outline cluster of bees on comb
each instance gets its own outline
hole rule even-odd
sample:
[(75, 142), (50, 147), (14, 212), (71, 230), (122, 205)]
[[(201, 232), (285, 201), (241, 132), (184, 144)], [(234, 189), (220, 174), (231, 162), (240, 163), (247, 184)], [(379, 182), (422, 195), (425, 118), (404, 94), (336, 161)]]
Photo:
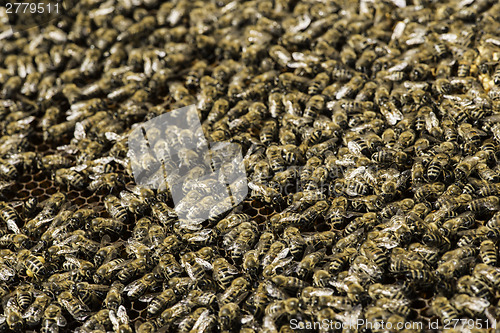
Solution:
[[(75, 332), (292, 332), (295, 328), (313, 332), (428, 332), (433, 322), (458, 332), (487, 332), (500, 317), (500, 266), (498, 260), (500, 229), (500, 3), (493, 0), (432, 1), (428, 0), (357, 1), (279, 0), (230, 1), (86, 0), (64, 6), (54, 20), (29, 29), (0, 7), (0, 81), (0, 331)], [(135, 184), (131, 164), (136, 163), (148, 171), (154, 157), (134, 161), (128, 152), (128, 135), (142, 123), (174, 110), (195, 104), (205, 137), (210, 143), (229, 142), (241, 146), (247, 179), (248, 196), (234, 207), (217, 205), (221, 198), (205, 196), (218, 182), (195, 182), (210, 172), (210, 163), (192, 168), (186, 181), (172, 173), (168, 185), (179, 185), (189, 198), (183, 202), (189, 217), (210, 211), (210, 218), (201, 222), (177, 218), (170, 188), (156, 189)], [(169, 129), (157, 143), (170, 147), (199, 139), (199, 133)], [(166, 166), (170, 170), (189, 169), (202, 150), (195, 147), (184, 150)], [(386, 324), (355, 326), (358, 322)]]

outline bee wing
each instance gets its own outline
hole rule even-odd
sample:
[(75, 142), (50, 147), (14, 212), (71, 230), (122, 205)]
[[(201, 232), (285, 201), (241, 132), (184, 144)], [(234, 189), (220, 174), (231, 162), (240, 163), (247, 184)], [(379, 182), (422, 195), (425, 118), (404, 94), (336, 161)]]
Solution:
[(140, 284), (140, 279), (139, 279), (132, 282), (126, 286), (124, 287), (123, 292), (128, 294), (128, 295), (132, 294), (130, 293), (135, 290)]
[(478, 129), (474, 130), (476, 131), (478, 135), (483, 136), (483, 137), (488, 136), (488, 132), (487, 134), (485, 131)]
[(71, 170), (78, 172), (80, 172), (88, 168), (89, 166), (88, 164), (84, 163), (80, 164), (79, 164), (75, 166), (68, 168)]
[(117, 316), (114, 310), (110, 310), (109, 313), (109, 318), (112, 324), (114, 330), (117, 331), (118, 331), (120, 325), (120, 321), (119, 321)]
[(23, 156), (22, 154), (12, 154), (5, 160), (11, 164), (16, 165), (17, 165), (23, 162), (24, 161)]
[(71, 255), (66, 255), (65, 258), (67, 262), (68, 260), (68, 262), (78, 266), (80, 265), (80, 261), (75, 257)]
[(111, 243), (111, 239), (109, 235), (107, 234), (105, 234), (101, 239), (100, 243), (102, 247), (103, 246), (107, 246), (106, 245)]
[(402, 61), (393, 66), (388, 69), (387, 70), (388, 73), (397, 72), (399, 72), (405, 70), (409, 65), (410, 64), (406, 61)]
[(199, 318), (198, 318), (193, 326), (193, 330), (198, 331), (205, 331), (205, 330), (210, 322), (208, 319), (211, 313), (211, 311), (207, 309), (206, 310), (202, 312)]
[[(244, 300), (245, 300), (250, 293), (250, 291), (246, 291), (242, 293), (242, 294), (235, 298), (234, 302), (235, 304), (239, 304)], [(219, 303), (221, 299), (225, 299), (224, 295), (222, 294), (218, 295)], [(220, 304), (222, 304), (221, 302)]]
[(73, 212), (77, 210), (78, 206), (76, 205), (72, 205), (71, 202), (65, 202), (61, 207), (59, 213), (64, 212)]
[(76, 310), (74, 304), (70, 304), (69, 300), (61, 299), (58, 301), (63, 304), (66, 309), (72, 309), (75, 311), (71, 311), (71, 315), (77, 320), (82, 321), (86, 319), (90, 314), (91, 312), (89, 307), (77, 299), (79, 304), (77, 305), (77, 309)]
[(248, 183), (248, 187), (254, 191), (259, 192), (261, 191), (262, 186), (259, 185), (251, 181), (249, 182)]
[(81, 140), (86, 138), (86, 135), (85, 128), (81, 122), (77, 122), (75, 125), (74, 136), (77, 140)]
[(121, 191), (120, 193), (120, 197), (122, 201), (122, 204), (130, 202), (130, 200), (135, 200), (133, 199), (139, 200), (139, 199), (135, 194), (128, 191)]
[(282, 259), (286, 258), (288, 256), (290, 249), (287, 247), (278, 253), (278, 254), (275, 258), (271, 263), (272, 264), (273, 264), (277, 262)]
[(62, 151), (66, 152), (65, 153), (73, 155), (78, 153), (79, 151), (77, 147), (73, 145), (65, 145), (57, 147), (57, 150)]
[(37, 253), (38, 252), (44, 248), (46, 244), (43, 243), (45, 242), (40, 241), (31, 248), (30, 251), (33, 252)]
[(315, 289), (311, 292), (311, 296), (331, 296), (335, 294), (335, 292), (333, 289), (329, 288), (313, 288)]
[(193, 280), (196, 280), (195, 275), (193, 272), (192, 266), (188, 263), (183, 263), (183, 265), (182, 265), (184, 268), (189, 277)]
[(8, 203), (12, 208), (17, 208), (15, 207), (23, 206), (24, 204), (24, 202), (19, 200), (15, 200), (17, 201), (12, 201)]
[(335, 315), (335, 318), (340, 321), (350, 326), (355, 325), (355, 324), (358, 320), (361, 314), (363, 307), (362, 305), (358, 305), (355, 307), (350, 311), (346, 311), (342, 313)]
[(9, 267), (4, 264), (3, 264), (1, 265), (0, 266), (0, 280), (4, 281), (8, 281), (9, 280), (16, 275), (16, 271), (12, 268)]
[(4, 315), (0, 315), (0, 324), (1, 324), (5, 323), (6, 319), (6, 316)]
[(195, 262), (196, 262), (202, 266), (205, 270), (213, 270), (213, 267), (211, 263), (207, 261), (200, 258), (195, 258)]
[(202, 230), (192, 234), (192, 237), (190, 237), (190, 241), (193, 242), (202, 242), (206, 240), (209, 237), (210, 233), (214, 233), (212, 229), (205, 229), (203, 230)]
[(124, 137), (116, 133), (112, 132), (107, 132), (106, 131), (105, 136), (108, 141), (119, 141), (123, 139), (124, 139)]
[(16, 182), (12, 181), (0, 181), (0, 191), (4, 191), (5, 190), (9, 191), (14, 183)]
[[(128, 253), (132, 253), (137, 254), (140, 250), (140, 249), (144, 247), (144, 245), (143, 243), (131, 238), (129, 239), (128, 240), (126, 246), (126, 250)], [(151, 246), (145, 246), (149, 249), (153, 249), (153, 245), (149, 245)]]
[(95, 291), (104, 292), (108, 292), (110, 288), (111, 287), (107, 285), (97, 284), (90, 284), (90, 288), (88, 288)]
[(97, 213), (98, 213), (105, 210), (105, 207), (99, 204), (101, 203), (98, 202), (93, 202), (83, 206), (93, 210)]
[(89, 174), (89, 178), (93, 180), (94, 184), (96, 182), (102, 181), (102, 176), (99, 174)]
[(308, 245), (305, 250), (304, 253), (303, 257), (304, 255), (304, 257), (314, 252), (314, 246), (312, 245)]
[(283, 300), (289, 298), (289, 295), (285, 292), (279, 288), (274, 284), (270, 281), (266, 281), (265, 284), (265, 289), (268, 295), (274, 298)]
[(117, 316), (119, 320), (120, 320), (122, 324), (128, 324), (129, 322), (129, 317), (127, 313), (126, 308), (122, 305), (120, 305), (118, 309)]
[(43, 314), (43, 309), (40, 307), (36, 307), (32, 305), (30, 305), (26, 311), (22, 314), (22, 317), (26, 319), (27, 318), (32, 318), (33, 323), (34, 322), (38, 322), (41, 318)]
[(139, 195), (140, 193), (140, 188), (142, 188), (138, 185), (134, 185), (128, 184), (125, 187), (126, 189), (136, 195)]
[[(286, 276), (288, 276), (293, 273), (296, 272), (298, 266), (298, 262), (292, 262), (291, 257), (290, 260), (281, 266), (286, 267), (282, 274)], [(289, 265), (288, 266), (288, 267), (285, 266)], [(286, 260), (285, 258), (284, 260)]]
[(141, 296), (140, 296), (138, 300), (145, 303), (148, 303), (152, 300), (161, 293), (159, 292), (155, 293), (146, 294)]
[(62, 245), (67, 245), (74, 242), (78, 239), (80, 235), (74, 234), (72, 235), (70, 235), (64, 239), (57, 243), (57, 245), (64, 246)]
[(18, 121), (17, 122), (17, 123), (22, 124), (29, 124), (35, 120), (36, 118), (33, 116), (30, 116), (26, 117)]
[(434, 128), (439, 128), (439, 120), (436, 116), (434, 112), (430, 112), (426, 115), (425, 120), (425, 126), (427, 131), (430, 132)]
[(403, 186), (411, 176), (411, 170), (406, 170), (402, 172), (401, 172), (397, 180), (396, 185), (397, 183), (397, 188), (401, 188), (402, 184)]
[(464, 302), (466, 307), (478, 313), (483, 313), (485, 309), (489, 307), (490, 303), (486, 300), (482, 298), (478, 297), (470, 297), (468, 301)]
[(134, 292), (141, 288), (143, 284), (141, 278), (140, 278), (136, 280), (124, 287), (123, 292), (126, 293), (130, 298)]
[(67, 322), (64, 316), (63, 315), (59, 315), (58, 317), (57, 315), (56, 322), (59, 327), (63, 327), (67, 325)]

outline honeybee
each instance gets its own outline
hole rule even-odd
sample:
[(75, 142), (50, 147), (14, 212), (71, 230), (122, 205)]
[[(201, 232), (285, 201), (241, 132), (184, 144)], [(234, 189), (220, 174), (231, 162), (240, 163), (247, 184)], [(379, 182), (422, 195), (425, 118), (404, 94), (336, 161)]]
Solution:
[(303, 289), (306, 285), (307, 287), (307, 283), (300, 279), (293, 277), (286, 276), (280, 275), (276, 275), (271, 278), (271, 280), (277, 287), (290, 290), (298, 290)]
[(469, 213), (464, 213), (460, 215), (447, 221), (442, 224), (441, 229), (445, 235), (445, 236), (454, 235), (460, 230), (467, 229), (471, 228), (475, 222), (475, 218), (473, 214)]
[(487, 210), (494, 211), (499, 210), (500, 206), (500, 200), (498, 197), (494, 196), (488, 196), (488, 197), (472, 200), (472, 201), (468, 203), (467, 207), (472, 211), (480, 211), (478, 212), (485, 211), (489, 211)]
[(436, 274), (445, 280), (449, 280), (456, 276), (459, 276), (465, 272), (468, 268), (469, 264), (473, 259), (469, 257), (463, 258), (456, 257), (440, 263), (436, 270)]
[(242, 301), (244, 297), (248, 295), (248, 290), (250, 286), (249, 282), (246, 278), (242, 277), (238, 277), (233, 280), (230, 285), (222, 294), (219, 298), (219, 302), (224, 305), (228, 303), (238, 303)]
[(169, 226), (169, 225), (177, 216), (176, 212), (166, 204), (162, 202), (156, 202), (150, 206), (153, 213), (153, 217), (154, 216), (165, 226)]
[(238, 305), (234, 303), (228, 303), (226, 304), (220, 308), (218, 316), (222, 331), (223, 330), (229, 330), (232, 326), (234, 322), (238, 317), (240, 312), (240, 309)]
[(444, 321), (449, 321), (460, 318), (459, 317), (459, 315), (457, 311), (450, 303), (446, 297), (440, 296), (441, 297), (437, 297), (432, 301), (431, 306), (432, 311), (437, 315)]
[(113, 218), (121, 222), (124, 222), (127, 218), (127, 213), (126, 209), (122, 206), (120, 201), (117, 197), (112, 195), (109, 195), (105, 197), (104, 202), (106, 209), (112, 218)]
[(378, 299), (383, 298), (401, 300), (406, 299), (404, 287), (402, 285), (392, 284), (385, 285), (377, 283), (369, 286), (368, 291), (369, 295), (374, 299)]
[(141, 215), (145, 213), (147, 209), (147, 205), (133, 193), (126, 191), (121, 191), (120, 194), (120, 201), (121, 205), (127, 209), (132, 213), (137, 214), (141, 214)]
[(124, 288), (123, 292), (126, 293), (129, 298), (133, 299), (137, 299), (141, 296), (145, 294), (148, 290), (152, 290), (158, 283), (158, 281), (153, 273), (148, 273), (139, 279), (129, 284)]
[(406, 317), (410, 315), (410, 313), (409, 300), (405, 299), (395, 299), (379, 298), (376, 302), (376, 306), (389, 311), (389, 312), (402, 315), (404, 317)]
[(188, 332), (200, 321), (198, 320), (203, 321), (210, 312), (207, 308), (203, 307), (200, 307), (195, 310), (183, 318), (181, 320), (178, 325), (178, 331), (181, 332)]
[[(30, 298), (29, 303), (30, 304), (26, 304), (25, 308), (27, 308), (23, 316), (26, 320), (26, 323), (31, 326), (38, 325), (42, 319), (45, 310), (50, 303), (51, 299), (48, 295), (42, 292), (37, 295), (32, 303)], [(18, 299), (18, 304), (22, 307), (19, 303), (19, 296)]]
[(231, 245), (226, 249), (230, 251), (232, 259), (236, 262), (240, 262), (244, 254), (252, 247), (256, 240), (257, 234), (251, 229), (246, 229), (241, 231), (241, 232)]
[(64, 327), (68, 323), (62, 314), (62, 309), (58, 304), (52, 303), (44, 310), (43, 314), (43, 318), (41, 324), (41, 332), (45, 333), (54, 332), (59, 332), (59, 327)]
[(424, 260), (430, 264), (432, 264), (436, 263), (439, 258), (438, 255), (438, 249), (433, 247), (418, 243), (413, 243), (409, 245), (408, 250), (412, 252), (416, 253), (421, 256)]
[(311, 253), (305, 256), (299, 263), (297, 267), (297, 274), (298, 276), (303, 278), (309, 275), (317, 264), (324, 258), (325, 253), (324, 249), (319, 251)]
[[(94, 275), (93, 278), (96, 283), (101, 283), (105, 281), (109, 280), (115, 275), (117, 270), (121, 269), (128, 261), (125, 261), (127, 260), (121, 258), (117, 258), (109, 261), (99, 266)], [(116, 251), (116, 247), (113, 247), (112, 251)]]
[(94, 179), (89, 183), (88, 188), (89, 190), (94, 191), (98, 191), (102, 189), (108, 189), (110, 190), (115, 188), (119, 186), (118, 185), (122, 183), (122, 178), (119, 174), (115, 173), (107, 173), (101, 175), (90, 177)]
[(405, 276), (409, 279), (410, 279), (415, 283), (423, 285), (429, 285), (435, 282), (436, 278), (435, 274), (432, 272), (428, 270), (416, 269), (418, 270), (410, 270), (404, 273)]
[(124, 287), (124, 285), (118, 281), (114, 281), (111, 285), (108, 291), (104, 300), (104, 304), (106, 308), (111, 310), (112, 309), (117, 310), (120, 305), (123, 303), (122, 294)]
[(118, 234), (123, 230), (124, 224), (118, 220), (111, 218), (102, 218), (98, 217), (93, 219), (89, 224), (89, 230), (94, 233), (99, 233), (97, 234), (103, 235), (107, 233), (111, 233)]
[(6, 225), (9, 230), (16, 234), (20, 234), (21, 232), (18, 226), (19, 220), (19, 218), (14, 208), (12, 207), (8, 204), (4, 202), (0, 202), (0, 217)]
[(308, 94), (312, 96), (315, 95), (320, 94), (326, 87), (329, 83), (330, 82), (330, 78), (327, 73), (323, 72), (318, 74), (317, 74), (315, 78), (312, 79), (309, 85), (308, 90)]
[(111, 322), (115, 331), (115, 332), (132, 333), (133, 331), (131, 327), (129, 325), (129, 318), (125, 308), (123, 305), (120, 305), (117, 311), (113, 310), (113, 309), (109, 311), (109, 319)]
[(239, 272), (236, 267), (230, 264), (226, 259), (222, 258), (218, 258), (212, 263), (213, 267), (213, 277), (222, 288), (228, 288), (231, 283), (238, 274), (239, 276)]
[(283, 201), (283, 199), (280, 193), (275, 189), (271, 187), (266, 185), (258, 184), (251, 182), (249, 182), (248, 185), (251, 190), (252, 190), (251, 195), (253, 197), (261, 198), (266, 202), (272, 204), (280, 205)]
[(473, 297), (479, 297), (488, 299), (491, 294), (491, 290), (489, 286), (484, 282), (482, 280), (469, 275), (464, 275), (458, 279), (457, 284), (457, 290), (459, 293), (463, 293)]
[(87, 305), (82, 302), (69, 291), (65, 291), (58, 295), (58, 302), (69, 312), (71, 316), (77, 320), (81, 321), (87, 318), (90, 314), (90, 310)]
[(109, 319), (110, 314), (110, 310), (106, 309), (103, 309), (91, 315), (87, 320), (86, 319), (82, 326), (83, 327), (87, 329), (103, 329), (107, 326), (110, 326), (111, 323)]
[(266, 307), (265, 312), (266, 316), (276, 319), (286, 314), (293, 315), (299, 311), (300, 307), (300, 303), (299, 299), (295, 298), (290, 298), (286, 300), (278, 300), (271, 303)]
[(85, 181), (85, 180), (82, 175), (81, 175), (77, 172), (69, 169), (61, 168), (56, 171), (54, 175), (54, 180), (58, 183), (62, 185), (65, 185), (73, 187), (77, 189), (80, 189), (84, 187)]
[(490, 304), (487, 300), (480, 297), (470, 296), (466, 294), (458, 294), (452, 298), (450, 304), (456, 309), (457, 309), (460, 314), (464, 314), (473, 317), (479, 315), (484, 312), (489, 305)]
[(172, 289), (166, 289), (159, 294), (147, 295), (140, 298), (141, 301), (150, 301), (147, 310), (148, 316), (154, 316), (162, 311), (166, 308), (173, 305), (178, 301), (179, 297)]
[[(182, 234), (182, 240), (192, 245), (199, 245), (203, 246), (211, 244), (215, 241), (216, 233), (213, 229), (202, 229), (201, 230), (189, 233)], [(168, 252), (172, 251), (168, 247), (166, 243), (174, 242), (173, 245), (181, 245), (181, 243), (177, 241), (176, 237), (166, 237), (164, 241), (159, 248), (159, 252)]]
[(65, 257), (66, 261), (65, 262), (64, 261), (62, 266), (63, 270), (70, 271), (77, 271), (77, 274), (81, 276), (86, 278), (90, 278), (92, 273), (94, 269), (94, 264), (86, 260), (78, 258), (74, 256), (67, 254)]
[(478, 263), (475, 267), (473, 271), (473, 276), (482, 280), (494, 288), (498, 288), (500, 284), (500, 272), (496, 267), (492, 267), (482, 263)]
[(18, 260), (19, 262), (19, 266), (26, 270), (26, 275), (33, 278), (38, 279), (46, 274), (45, 259), (41, 256), (34, 256), (30, 250), (22, 249), (17, 255)]
[(13, 331), (21, 331), (25, 324), (22, 314), (22, 310), (18, 306), (15, 297), (6, 297), (3, 301), (3, 305), (5, 308), (5, 313), (3, 317), (3, 322), (6, 322), (9, 329)]

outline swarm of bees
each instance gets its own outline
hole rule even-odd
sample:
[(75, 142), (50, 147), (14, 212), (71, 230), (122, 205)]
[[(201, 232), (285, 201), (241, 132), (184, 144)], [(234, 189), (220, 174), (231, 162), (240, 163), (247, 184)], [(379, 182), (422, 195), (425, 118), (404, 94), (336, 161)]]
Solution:
[[(445, 325), (462, 318), (493, 328), (500, 315), (500, 148), (500, 3), (490, 0), (432, 2), (423, 0), (361, 1), (217, 1), (100, 0), (78, 2), (49, 23), (23, 31), (20, 21), (14, 34), (9, 34), (6, 8), (0, 8), (0, 67), (0, 331), (81, 332), (291, 332), (291, 322), (331, 322), (310, 331), (327, 331), (337, 323), (381, 322), (394, 324), (371, 332), (400, 332), (396, 323), (421, 322), (405, 332), (427, 331), (430, 317)], [(137, 163), (148, 173), (154, 157), (131, 161), (127, 141), (136, 125), (190, 104), (196, 106), (204, 133), (183, 130), (158, 133), (158, 147), (196, 142), (202, 133), (210, 143), (228, 142), (240, 145), (248, 181), (238, 180), (238, 186), (249, 186), (246, 200), (236, 206), (205, 194), (221, 184), (216, 181), (196, 182), (210, 171), (209, 165), (195, 166), (190, 162), (203, 157), (197, 147), (184, 150), (167, 168), (189, 170), (187, 179), (167, 178), (187, 194), (181, 203), (188, 219), (178, 219), (169, 188), (152, 189), (134, 184), (131, 163)], [(31, 174), (42, 174), (55, 191), (21, 198), (15, 187)], [(100, 193), (102, 201), (80, 205), (72, 193), (85, 197)], [(456, 331), (472, 331), (468, 320)], [(208, 220), (199, 219), (203, 212), (211, 212)]]

